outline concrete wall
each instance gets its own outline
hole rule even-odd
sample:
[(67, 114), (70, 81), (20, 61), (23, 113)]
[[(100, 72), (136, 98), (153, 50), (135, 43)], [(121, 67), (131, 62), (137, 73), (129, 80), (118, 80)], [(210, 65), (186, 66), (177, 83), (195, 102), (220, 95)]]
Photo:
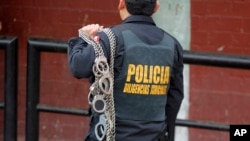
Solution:
[[(179, 41), (185, 51), (190, 49), (190, 44), (191, 28), (190, 23), (191, 25), (190, 10), (190, 0), (159, 0), (160, 4), (160, 7), (157, 13), (154, 14), (153, 17), (157, 25), (172, 35)], [(189, 109), (189, 65), (185, 64), (184, 67), (184, 95), (185, 95), (182, 103), (180, 111), (178, 114), (178, 118), (181, 119), (188, 119)], [(188, 129), (183, 127), (176, 127), (176, 133), (175, 137), (176, 141), (188, 141)]]

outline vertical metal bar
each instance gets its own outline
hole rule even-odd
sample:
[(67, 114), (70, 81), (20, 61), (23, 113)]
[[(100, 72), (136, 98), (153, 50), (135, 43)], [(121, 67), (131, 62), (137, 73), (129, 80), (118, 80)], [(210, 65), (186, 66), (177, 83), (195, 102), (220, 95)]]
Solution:
[(4, 49), (5, 51), (5, 65), (4, 76), (5, 74), (4, 81), (4, 101), (5, 102), (0, 105), (4, 108), (4, 141), (16, 141), (17, 139), (17, 71), (17, 58), (18, 50), (17, 52), (18, 43), (17, 38), (15, 38), (1, 37), (0, 42), (0, 49)]
[(40, 54), (38, 50), (37, 50), (34, 45), (33, 47), (31, 41), (28, 41), (28, 47), (27, 70), (27, 83), (26, 110), (26, 141), (38, 141), (39, 133), (39, 113), (37, 109), (37, 106), (39, 102), (39, 93), (40, 65)]
[(18, 40), (15, 38), (11, 39), (5, 50), (5, 83), (5, 96), (4, 115), (4, 141), (16, 141), (17, 139), (17, 81), (18, 71), (17, 67), (18, 47), (17, 49), (18, 44)]

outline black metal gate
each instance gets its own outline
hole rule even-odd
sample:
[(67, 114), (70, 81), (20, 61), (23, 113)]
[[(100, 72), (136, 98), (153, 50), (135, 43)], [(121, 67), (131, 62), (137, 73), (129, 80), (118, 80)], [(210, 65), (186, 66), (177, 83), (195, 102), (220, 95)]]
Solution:
[[(38, 115), (40, 111), (48, 112), (52, 112), (66, 114), (80, 115), (85, 116), (89, 116), (88, 110), (83, 110), (68, 108), (59, 107), (55, 107), (47, 105), (43, 105), (39, 103), (39, 91), (40, 55), (41, 52), (66, 53), (67, 49), (67, 44), (64, 42), (57, 42), (44, 40), (34, 39), (30, 39), (28, 42), (28, 58), (27, 91), (27, 99), (26, 130), (26, 141), (38, 141), (39, 135), (38, 131), (39, 129), (39, 122)], [(184, 63), (186, 64), (201, 65), (205, 65), (219, 67), (223, 67), (243, 69), (250, 69), (250, 57), (245, 56), (227, 55), (207, 53), (184, 51)], [(198, 121), (184, 120), (177, 119), (176, 124), (178, 126), (183, 126), (199, 128), (207, 129), (212, 130), (216, 130), (229, 132), (229, 125), (210, 123), (202, 122)]]

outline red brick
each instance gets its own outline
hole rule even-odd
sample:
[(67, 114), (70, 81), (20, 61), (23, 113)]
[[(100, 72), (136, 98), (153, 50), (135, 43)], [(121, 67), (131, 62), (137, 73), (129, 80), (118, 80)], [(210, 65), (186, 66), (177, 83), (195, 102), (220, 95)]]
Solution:
[(249, 51), (248, 53), (244, 48), (244, 46), (225, 46), (223, 50), (221, 51), (222, 53), (231, 54), (243, 56), (245, 56), (243, 55), (248, 56), (249, 55)]
[(229, 132), (215, 131), (203, 129), (191, 128), (189, 130), (190, 135), (189, 136), (189, 140), (196, 141), (213, 141), (211, 140), (216, 141), (227, 141), (231, 140), (229, 139), (230, 135), (229, 137)]
[(250, 4), (249, 1), (242, 2), (236, 1), (233, 3), (233, 9), (238, 15), (242, 17), (242, 18), (247, 17), (249, 18), (249, 8)]
[[(20, 138), (22, 139), (17, 141), (24, 141), (25, 132), (26, 131), (22, 129), (25, 129), (25, 125), (26, 126), (24, 121), (22, 118), (20, 121), (20, 118), (17, 124), (18, 128), (19, 126), (17, 133), (18, 131), (18, 138)], [(19, 108), (18, 110), (20, 110)], [(22, 110), (24, 110), (23, 108)], [(19, 115), (18, 116), (19, 118)]]
[(23, 1), (19, 0), (10, 0), (12, 1), (8, 0), (1, 0), (0, 3), (0, 5), (13, 6), (31, 6), (33, 4), (33, 0), (21, 0)]
[(88, 93), (88, 87), (85, 86), (90, 86), (86, 83), (81, 82), (77, 83), (68, 82), (61, 80), (56, 81), (50, 80), (41, 80), (41, 103), (46, 104), (57, 106), (69, 107), (76, 108), (83, 108), (83, 109), (88, 107), (88, 103), (87, 99)]
[(243, 25), (242, 32), (244, 33), (248, 33), (248, 38), (250, 35), (249, 36), (250, 33), (250, 25), (249, 27), (250, 23), (250, 17), (248, 18), (243, 19)]
[(48, 0), (44, 0), (42, 1), (38, 0), (34, 0), (33, 2), (33, 6), (38, 7), (44, 7), (48, 8), (49, 7), (53, 7), (52, 2), (53, 1)]
[(6, 6), (8, 7), (4, 7), (3, 10), (3, 16), (4, 20), (7, 20), (11, 22), (20, 21), (22, 20), (22, 11), (21, 13), (22, 8), (18, 7), (16, 7)]
[(240, 33), (235, 33), (231, 35), (233, 36), (233, 37), (231, 45), (237, 47), (246, 46), (250, 46), (250, 44), (249, 40), (250, 34)]
[(95, 4), (91, 1), (93, 0), (86, 0), (84, 1), (78, 0), (76, 1), (71, 1), (67, 4), (69, 4), (68, 7), (72, 9), (83, 10), (95, 9), (96, 8), (92, 6)]
[(72, 7), (69, 7), (70, 2), (71, 3), (74, 3), (74, 1), (68, 0), (63, 0), (57, 1), (58, 0), (54, 1), (51, 1), (51, 6), (52, 4), (54, 8), (67, 9)]
[(39, 140), (45, 140), (43, 141), (50, 140), (63, 140), (67, 141), (76, 140), (82, 140), (85, 136), (86, 133), (88, 129), (88, 117), (76, 116), (72, 116), (68, 115), (45, 113), (41, 113), (40, 116), (41, 121), (40, 122), (40, 135), (41, 135)]
[(39, 9), (35, 7), (24, 7), (26, 8), (22, 8), (22, 20), (26, 21), (27, 23), (31, 23), (35, 21), (41, 21), (41, 14), (40, 9)]
[(209, 43), (208, 36), (209, 38), (209, 33), (204, 31), (196, 31), (192, 32), (192, 44), (205, 45), (207, 45)]
[(88, 11), (82, 10), (82, 11), (71, 9), (67, 9), (65, 10), (60, 10), (59, 13), (60, 15), (57, 20), (58, 22), (66, 24), (66, 23), (68, 24), (83, 23), (84, 19), (88, 20), (86, 16), (87, 15), (86, 12)]
[[(190, 119), (200, 120), (205, 121), (228, 123), (248, 123), (250, 118), (249, 117), (248, 109), (246, 107), (250, 106), (248, 101), (250, 100), (249, 90), (248, 84), (250, 84), (249, 79), (250, 75), (249, 71), (245, 70), (240, 71), (236, 69), (226, 69), (207, 67), (195, 66), (191, 66), (191, 72), (192, 72), (190, 77), (191, 81), (190, 88), (190, 106), (194, 108), (190, 108)], [(213, 114), (206, 114), (211, 113)]]
[(227, 46), (232, 44), (233, 40), (233, 34), (229, 34), (228, 32), (216, 32), (218, 33), (209, 34), (208, 39), (209, 45), (214, 46), (215, 50), (222, 46), (227, 47)]
[(205, 17), (204, 17), (193, 15), (192, 18), (192, 22), (191, 29), (192, 27), (192, 32), (197, 32), (195, 31), (202, 32), (207, 32), (206, 28), (203, 27), (206, 25)]
[[(228, 96), (223, 94), (220, 94), (220, 92), (210, 91), (210, 92), (199, 90), (201, 91), (196, 90), (198, 91), (190, 91), (192, 92), (191, 99), (192, 103), (191, 101), (190, 105), (195, 108), (190, 109), (190, 119), (195, 120), (211, 122), (225, 123), (229, 123), (229, 116), (230, 116), (228, 112), (230, 110), (229, 107), (230, 102), (229, 104)], [(213, 113), (211, 114), (206, 114), (208, 113)]]
[(211, 0), (208, 4), (207, 2), (202, 4), (206, 4), (207, 6), (207, 15), (205, 16), (220, 16), (220, 17), (224, 16), (228, 17), (227, 16), (231, 17), (229, 16), (236, 16), (232, 14), (234, 14), (234, 12), (232, 10), (233, 3), (231, 1), (227, 1), (223, 0), (221, 1), (211, 2)]
[(240, 93), (236, 93), (236, 94), (231, 95), (230, 100), (230, 109), (229, 114), (235, 116), (230, 117), (230, 120), (232, 124), (245, 124), (249, 123), (250, 116), (248, 111), (249, 111), (247, 107), (249, 107), (250, 104), (249, 103), (250, 96), (247, 92), (245, 95)]
[[(3, 9), (4, 8), (0, 7), (0, 22), (2, 20), (3, 16)], [(1, 34), (1, 30), (0, 32)]]
[(242, 25), (242, 21), (241, 19), (233, 18), (226, 18), (215, 16), (209, 16), (211, 17), (206, 17), (203, 22), (205, 24), (201, 25), (203, 26), (203, 30), (206, 30), (210, 32), (240, 32), (241, 30)]
[(192, 1), (191, 10), (192, 16), (206, 16), (208, 12), (208, 7), (207, 3), (203, 2), (204, 3), (197, 1)]

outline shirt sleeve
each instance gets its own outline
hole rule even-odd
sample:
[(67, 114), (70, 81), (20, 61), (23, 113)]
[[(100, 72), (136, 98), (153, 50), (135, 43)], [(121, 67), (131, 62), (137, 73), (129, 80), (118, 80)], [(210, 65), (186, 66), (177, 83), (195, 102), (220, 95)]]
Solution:
[[(87, 78), (92, 79), (93, 77), (92, 67), (96, 58), (95, 53), (93, 46), (89, 44), (81, 38), (79, 37), (72, 37), (68, 42), (68, 48), (67, 52), (68, 58), (68, 62), (70, 70), (74, 77), (79, 78), (77, 79), (83, 78)], [(109, 51), (109, 44), (108, 39), (105, 33), (104, 32), (100, 32), (97, 36), (101, 37), (100, 38), (99, 42), (102, 47), (104, 55), (107, 59), (109, 61)]]
[(166, 112), (167, 120), (167, 129), (169, 141), (173, 141), (174, 139), (175, 122), (177, 117), (178, 111), (179, 113), (180, 106), (184, 96), (183, 87), (183, 50), (181, 46), (177, 40), (176, 42), (175, 55), (173, 69), (172, 69), (169, 92), (168, 91), (167, 98)]
[(79, 78), (77, 79), (84, 78), (89, 78), (92, 74), (92, 67), (94, 62), (95, 56), (94, 50), (92, 46), (88, 44), (82, 39), (79, 37), (72, 37), (68, 42), (68, 48), (67, 52), (68, 58), (68, 62), (70, 70), (74, 77)]

